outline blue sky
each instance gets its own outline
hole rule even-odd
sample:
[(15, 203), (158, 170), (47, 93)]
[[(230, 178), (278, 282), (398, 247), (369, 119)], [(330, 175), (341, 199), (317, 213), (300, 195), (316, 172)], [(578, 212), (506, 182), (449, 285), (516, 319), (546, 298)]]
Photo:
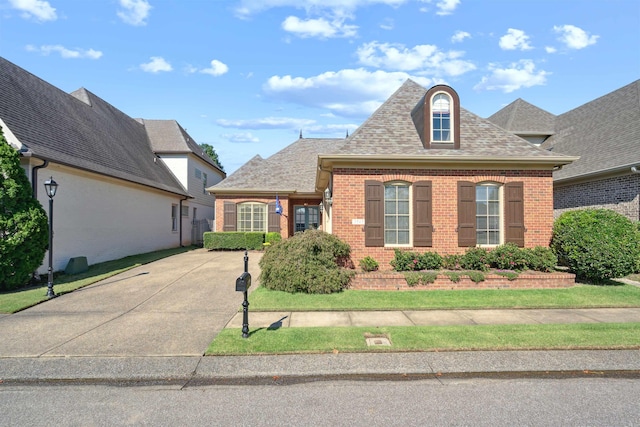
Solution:
[(485, 118), (519, 97), (557, 115), (634, 81), (640, 77), (640, 3), (636, 0), (505, 0), (501, 1), (481, 0), (0, 0), (0, 55), (68, 93), (83, 86), (132, 117), (177, 120), (197, 142), (213, 144), (228, 174), (258, 153), (265, 158), (296, 140), (301, 129), (305, 137), (343, 137), (362, 122), (409, 77), (426, 87), (446, 82), (458, 92), (463, 107)]

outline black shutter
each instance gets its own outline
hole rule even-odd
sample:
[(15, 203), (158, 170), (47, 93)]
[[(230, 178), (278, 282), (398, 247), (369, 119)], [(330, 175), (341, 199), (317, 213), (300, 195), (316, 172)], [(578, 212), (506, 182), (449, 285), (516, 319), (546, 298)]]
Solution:
[(475, 188), (475, 183), (461, 181), (457, 183), (458, 201), (458, 247), (472, 247), (476, 245), (476, 211)]
[(281, 228), (280, 223), (280, 215), (276, 213), (276, 202), (272, 202), (268, 204), (268, 232), (280, 232)]
[(414, 240), (414, 246), (419, 247), (432, 247), (432, 233), (433, 229), (432, 218), (432, 185), (431, 181), (419, 181), (414, 183)]
[(237, 218), (236, 209), (236, 204), (232, 202), (224, 202), (224, 222), (223, 231), (236, 231)]
[(370, 247), (380, 247), (384, 246), (384, 187), (383, 182), (367, 180), (365, 183), (365, 246)]
[(506, 232), (505, 241), (514, 243), (520, 247), (524, 247), (524, 233), (525, 229), (524, 224), (523, 182), (513, 182), (505, 184), (505, 224)]

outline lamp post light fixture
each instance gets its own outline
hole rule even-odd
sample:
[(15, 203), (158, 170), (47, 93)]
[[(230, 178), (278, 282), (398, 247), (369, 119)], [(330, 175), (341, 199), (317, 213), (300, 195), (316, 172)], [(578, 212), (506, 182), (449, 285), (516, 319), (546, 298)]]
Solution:
[(47, 298), (52, 298), (56, 296), (53, 289), (53, 199), (57, 191), (58, 185), (57, 183), (51, 176), (50, 179), (44, 182), (45, 189), (49, 199), (49, 241), (48, 250), (49, 254), (48, 271)]

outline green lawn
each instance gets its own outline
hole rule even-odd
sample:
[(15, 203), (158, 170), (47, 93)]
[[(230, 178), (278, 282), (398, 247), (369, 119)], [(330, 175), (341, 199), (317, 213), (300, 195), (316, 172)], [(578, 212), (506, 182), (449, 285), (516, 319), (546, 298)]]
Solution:
[[(75, 275), (56, 274), (54, 278), (54, 292), (59, 295), (87, 286), (138, 266), (170, 256), (195, 249), (194, 245), (189, 247), (175, 248), (131, 256), (117, 260), (91, 265), (87, 272)], [(42, 285), (0, 293), (0, 313), (13, 313), (35, 305), (46, 300), (47, 282), (45, 277)]]
[(249, 296), (250, 310), (259, 311), (313, 311), (348, 310), (409, 310), (432, 309), (472, 309), (495, 308), (583, 308), (606, 307), (640, 307), (640, 287), (628, 285), (610, 286), (577, 285), (571, 288), (553, 289), (495, 290), (489, 289), (479, 290), (386, 291), (347, 290), (340, 293), (322, 295), (294, 294), (258, 287)]
[[(578, 324), (515, 325), (383, 327), (283, 328), (271, 330), (264, 328), (251, 330), (249, 338), (244, 339), (240, 329), (224, 329), (209, 346), (206, 355), (231, 355), (350, 352), (379, 351), (433, 351), (567, 349), (633, 349), (640, 348), (640, 323), (582, 323)], [(367, 334), (385, 334), (393, 344), (389, 347), (378, 346), (370, 347), (366, 345), (365, 336)]]

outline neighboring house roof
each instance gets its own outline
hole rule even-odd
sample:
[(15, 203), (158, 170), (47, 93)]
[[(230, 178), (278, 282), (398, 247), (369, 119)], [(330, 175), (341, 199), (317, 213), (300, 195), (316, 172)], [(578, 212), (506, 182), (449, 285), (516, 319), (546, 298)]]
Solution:
[(556, 116), (519, 98), (513, 102), (489, 117), (488, 120), (506, 130), (518, 135), (550, 135), (554, 134)]
[(153, 151), (158, 154), (176, 153), (174, 154), (192, 153), (219, 171), (224, 178), (225, 174), (217, 163), (211, 159), (178, 122), (174, 120), (158, 120), (138, 119), (145, 127), (150, 140)]
[(144, 127), (140, 123), (85, 89), (81, 89), (70, 95), (6, 60), (0, 57), (0, 117), (30, 155), (55, 162), (186, 196), (188, 194), (161, 161), (157, 163)]
[(640, 165), (640, 79), (632, 83), (565, 113), (557, 116), (555, 134), (542, 144), (543, 148), (547, 148), (556, 153), (580, 156), (580, 159), (558, 171), (554, 172), (554, 181), (563, 181), (588, 177), (605, 173), (627, 170), (632, 166)]
[(315, 177), (316, 161), (319, 154), (333, 152), (346, 141), (342, 139), (301, 138), (265, 160), (259, 156), (255, 156), (223, 181), (207, 189), (212, 193), (216, 194), (233, 193), (275, 193), (288, 194), (295, 193), (302, 194), (315, 193)]

